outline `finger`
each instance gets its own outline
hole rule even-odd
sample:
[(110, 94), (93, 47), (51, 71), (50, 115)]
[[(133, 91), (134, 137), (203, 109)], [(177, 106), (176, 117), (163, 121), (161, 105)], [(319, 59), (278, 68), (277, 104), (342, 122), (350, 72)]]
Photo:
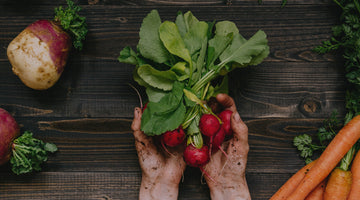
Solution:
[(236, 107), (235, 102), (229, 95), (221, 93), (216, 96), (217, 101), (227, 109), (231, 110), (232, 112), (236, 112)]
[(153, 146), (152, 141), (152, 139), (144, 134), (141, 130), (141, 122), (142, 112), (140, 108), (138, 107), (136, 107), (134, 111), (134, 118), (131, 127), (132, 131), (133, 129), (133, 134), (135, 138), (137, 148), (142, 146), (144, 147), (149, 146)]
[(140, 108), (138, 107), (136, 107), (134, 111), (134, 117), (132, 123), (131, 128), (134, 132), (136, 131), (140, 131), (141, 125), (141, 121), (142, 113)]

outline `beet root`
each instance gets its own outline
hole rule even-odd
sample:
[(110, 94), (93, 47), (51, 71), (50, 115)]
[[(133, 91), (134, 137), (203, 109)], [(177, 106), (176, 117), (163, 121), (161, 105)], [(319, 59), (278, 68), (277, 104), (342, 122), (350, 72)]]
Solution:
[(12, 143), (15, 138), (19, 136), (20, 132), (19, 126), (18, 125), (14, 118), (5, 110), (1, 108), (0, 109), (0, 165), (4, 164), (4, 163), (8, 162), (11, 156), (12, 148)]

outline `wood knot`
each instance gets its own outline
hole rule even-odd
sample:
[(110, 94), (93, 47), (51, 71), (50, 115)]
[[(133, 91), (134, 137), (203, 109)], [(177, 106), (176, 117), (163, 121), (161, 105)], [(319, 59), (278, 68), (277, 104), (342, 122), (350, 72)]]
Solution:
[(310, 116), (321, 111), (321, 105), (320, 101), (313, 98), (306, 98), (302, 100), (299, 105), (299, 111), (306, 116)]

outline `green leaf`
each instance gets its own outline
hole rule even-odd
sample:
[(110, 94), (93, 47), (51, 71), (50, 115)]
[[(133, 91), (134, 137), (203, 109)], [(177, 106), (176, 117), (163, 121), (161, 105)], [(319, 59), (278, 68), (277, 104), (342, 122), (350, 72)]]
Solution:
[(135, 65), (138, 65), (138, 60), (137, 62), (138, 58), (136, 52), (134, 52), (130, 47), (126, 47), (121, 51), (120, 52), (120, 56), (118, 58), (119, 62)]
[(162, 43), (159, 36), (159, 28), (161, 24), (161, 20), (159, 15), (157, 11), (156, 10), (152, 10), (144, 19), (141, 26), (139, 34), (140, 38), (138, 45), (138, 48), (141, 55), (146, 58), (158, 63), (164, 63), (169, 60), (169, 54)]
[(215, 24), (215, 34), (218, 35), (222, 36), (226, 36), (230, 34), (235, 35), (239, 34), (239, 31), (235, 23), (228, 21), (222, 21)]
[(179, 103), (179, 106), (172, 112), (163, 115), (159, 115), (153, 114), (147, 107), (144, 112), (142, 116), (141, 130), (147, 135), (149, 136), (160, 135), (166, 132), (166, 131), (170, 131), (175, 129), (179, 127), (183, 121), (185, 116), (186, 109), (183, 103)]
[(214, 64), (214, 63), (231, 42), (233, 38), (233, 34), (231, 33), (225, 36), (216, 34), (209, 42), (208, 52), (207, 59), (207, 65), (209, 69), (212, 69)]
[(223, 77), (223, 78), (220, 84), (215, 86), (213, 95), (211, 96), (216, 96), (218, 94), (223, 93), (227, 94), (229, 93), (228, 80), (228, 76), (226, 75), (224, 76)]
[(188, 30), (185, 20), (184, 16), (182, 12), (178, 12), (175, 22), (175, 23), (178, 28), (179, 32), (182, 38), (183, 36), (184, 38), (185, 34), (189, 31)]
[(184, 120), (186, 109), (183, 102), (183, 91), (184, 85), (179, 82), (175, 82), (172, 91), (165, 93), (163, 97), (157, 102), (149, 102), (147, 108), (144, 112), (142, 118), (141, 129), (145, 134), (150, 136), (155, 135), (159, 135), (167, 131), (173, 130), (179, 127), (183, 120)]
[(45, 143), (39, 139), (33, 138), (33, 134), (29, 131), (25, 131), (24, 134), (14, 140), (13, 145), (12, 156), (10, 160), (12, 167), (12, 171), (17, 175), (31, 172), (36, 171), (40, 171), (42, 163), (47, 161), (48, 157), (48, 153), (53, 153), (57, 151), (56, 145), (49, 143)]
[(53, 153), (57, 151), (58, 151), (58, 149), (56, 145), (52, 143), (46, 143), (44, 147), (45, 151)]
[(168, 21), (164, 21), (160, 26), (159, 30), (160, 38), (166, 48), (170, 53), (179, 57), (185, 60), (186, 61), (191, 65), (192, 65), (191, 57), (189, 52), (187, 48), (186, 48), (183, 40), (175, 23)]
[(148, 100), (151, 102), (159, 102), (168, 92), (151, 87), (147, 87), (146, 89), (146, 93), (148, 97)]
[(191, 136), (200, 133), (199, 124), (200, 118), (200, 114), (198, 114), (191, 122), (187, 130), (186, 134)]
[(151, 108), (148, 110), (151, 110), (152, 114), (159, 115), (161, 115), (169, 113), (174, 111), (182, 101), (183, 97), (183, 90), (184, 86), (183, 84), (179, 82), (175, 82), (173, 88), (171, 92), (167, 92), (158, 102), (149, 102), (147, 108)]
[[(183, 37), (186, 48), (189, 50), (190, 55), (194, 55), (199, 49), (201, 49), (204, 38), (207, 38), (208, 29), (208, 25), (207, 23), (203, 21), (199, 21), (189, 10), (186, 14), (185, 12), (184, 19), (185, 32), (180, 35)], [(180, 33), (180, 29), (179, 27), (179, 31)]]
[(202, 101), (192, 92), (186, 89), (183, 90), (186, 97), (190, 100), (200, 105), (203, 105)]
[(177, 77), (176, 73), (170, 70), (164, 71), (160, 71), (155, 69), (151, 66), (147, 64), (141, 66), (137, 69), (137, 73), (139, 76), (144, 82), (152, 87), (160, 89), (165, 91), (169, 91), (172, 90), (174, 81), (176, 81)]
[(247, 41), (240, 46), (237, 46), (237, 44), (231, 44), (220, 56), (221, 64), (220, 62), (219, 67), (231, 62), (235, 62), (239, 64), (240, 65), (246, 65), (250, 63), (254, 57), (256, 57), (263, 53), (263, 51), (266, 51), (268, 45), (267, 44), (266, 34), (262, 31), (259, 31), (255, 34)]
[(144, 81), (139, 75), (138, 72), (139, 66), (136, 66), (133, 72), (133, 78), (138, 84), (147, 88), (148, 87), (152, 87)]

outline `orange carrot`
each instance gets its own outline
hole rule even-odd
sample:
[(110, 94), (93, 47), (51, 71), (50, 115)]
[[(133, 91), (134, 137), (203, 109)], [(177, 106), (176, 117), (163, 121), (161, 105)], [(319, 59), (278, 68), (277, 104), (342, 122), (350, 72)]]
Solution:
[(300, 182), (304, 177), (305, 175), (315, 163), (316, 161), (316, 160), (308, 164), (295, 173), (290, 179), (288, 179), (286, 183), (282, 185), (278, 191), (269, 199), (271, 200), (286, 200), (288, 196), (292, 193)]
[(360, 198), (360, 152), (358, 152), (355, 157), (352, 164), (351, 170), (353, 177), (353, 182), (351, 188), (350, 193), (348, 197), (348, 200), (359, 200)]
[(318, 159), (314, 166), (308, 172), (291, 195), (286, 200), (304, 200), (309, 193), (321, 182), (326, 178), (344, 156), (352, 147), (360, 137), (360, 115), (355, 117), (343, 127), (330, 143)]
[(345, 171), (339, 168), (335, 168), (331, 174), (327, 183), (324, 196), (324, 200), (346, 200), (350, 191), (352, 182), (352, 175), (351, 171)]
[(326, 179), (324, 180), (312, 191), (310, 193), (305, 199), (306, 200), (322, 200), (324, 199), (324, 195), (326, 184)]

